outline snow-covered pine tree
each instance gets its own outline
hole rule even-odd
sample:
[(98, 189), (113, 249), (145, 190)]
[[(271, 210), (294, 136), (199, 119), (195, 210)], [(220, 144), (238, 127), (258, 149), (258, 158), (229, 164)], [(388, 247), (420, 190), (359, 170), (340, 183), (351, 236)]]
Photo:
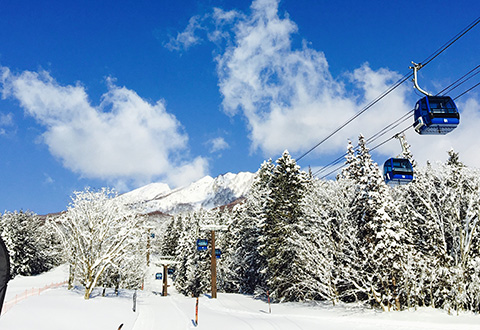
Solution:
[(175, 221), (182, 223), (183, 231), (179, 233), (179, 237), (176, 250), (174, 254), (175, 258), (178, 262), (175, 266), (175, 280), (174, 284), (177, 290), (181, 293), (187, 295), (186, 291), (187, 273), (187, 264), (189, 259), (191, 255), (195, 251), (190, 251), (193, 249), (192, 244), (196, 244), (192, 241), (196, 238), (191, 238), (192, 232), (192, 224), (187, 220), (187, 216), (181, 214), (175, 216)]
[(267, 290), (266, 281), (266, 273), (261, 271), (267, 268), (265, 257), (260, 252), (260, 247), (264, 241), (263, 232), (265, 217), (265, 209), (270, 190), (270, 184), (273, 170), (275, 166), (270, 159), (263, 163), (257, 173), (249, 193), (244, 203), (236, 208), (233, 213), (233, 220), (229, 227), (228, 233), (231, 238), (231, 245), (233, 248), (231, 255), (230, 265), (231, 271), (229, 275), (237, 287), (239, 292), (249, 294), (265, 295)]
[(11, 275), (13, 277), (17, 275), (35, 275), (47, 270), (52, 266), (53, 261), (49, 252), (49, 244), (46, 240), (45, 229), (38, 216), (32, 212), (15, 211), (13, 212), (5, 212), (1, 218), (0, 225), (1, 235), (6, 245), (10, 255)]
[(273, 299), (279, 301), (297, 301), (310, 298), (312, 293), (307, 284), (311, 277), (308, 260), (313, 247), (309, 241), (309, 235), (306, 226), (308, 222), (305, 211), (305, 198), (307, 186), (310, 182), (309, 177), (305, 172), (301, 172), (299, 167), (286, 150), (276, 162), (270, 185), (270, 193), (266, 203), (265, 212), (265, 222), (263, 228), (264, 241), (260, 248), (260, 252), (267, 262), (266, 274), (268, 288)]
[(359, 163), (356, 157), (355, 152), (355, 148), (352, 143), (351, 140), (348, 140), (347, 151), (345, 157), (345, 165), (342, 170), (341, 172), (337, 177), (337, 179), (353, 179), (357, 177), (357, 173), (359, 172)]
[(209, 211), (207, 216), (214, 220), (214, 223), (221, 226), (226, 226), (227, 230), (216, 231), (215, 240), (215, 248), (221, 250), (221, 257), (216, 259), (216, 265), (217, 291), (223, 292), (234, 293), (238, 293), (238, 288), (232, 280), (231, 274), (232, 272), (232, 254), (234, 253), (235, 247), (232, 243), (234, 240), (234, 235), (230, 231), (234, 210), (228, 206), (214, 209)]
[(358, 290), (367, 296), (370, 304), (377, 304), (385, 310), (389, 310), (393, 307), (397, 309), (401, 308), (400, 288), (403, 280), (401, 268), (404, 261), (404, 230), (396, 215), (396, 206), (388, 188), (384, 182), (377, 164), (373, 162), (364, 138), (361, 134), (359, 138), (357, 159), (359, 166), (359, 176), (354, 179), (356, 183), (356, 196), (353, 201), (352, 218), (356, 221), (359, 232), (360, 238), (357, 248), (357, 267), (352, 267), (357, 272), (351, 279)]
[(196, 297), (203, 293), (208, 292), (210, 281), (210, 260), (208, 251), (197, 251), (196, 241), (200, 238), (204, 238), (204, 236), (200, 237), (200, 220), (203, 216), (198, 212), (183, 215), (183, 220), (184, 230), (181, 234), (176, 254), (176, 258), (179, 262), (176, 267), (176, 275), (175, 286), (179, 292), (185, 295), (190, 295)]
[(161, 254), (164, 256), (174, 256), (177, 249), (180, 236), (183, 229), (182, 216), (175, 216), (170, 219), (163, 234), (161, 246)]
[(330, 300), (334, 303), (339, 300), (348, 301), (351, 299), (351, 286), (348, 280), (350, 272), (349, 267), (356, 262), (354, 251), (358, 239), (357, 228), (351, 220), (350, 215), (350, 205), (353, 198), (354, 186), (351, 180), (340, 177), (335, 181), (330, 180), (317, 182), (315, 191), (317, 201), (311, 203), (309, 207), (313, 207), (318, 218), (323, 223), (316, 226), (320, 241), (319, 255), (321, 253), (321, 259), (319, 259), (319, 266), (324, 268), (322, 284), (328, 283), (328, 287), (325, 287), (325, 298)]

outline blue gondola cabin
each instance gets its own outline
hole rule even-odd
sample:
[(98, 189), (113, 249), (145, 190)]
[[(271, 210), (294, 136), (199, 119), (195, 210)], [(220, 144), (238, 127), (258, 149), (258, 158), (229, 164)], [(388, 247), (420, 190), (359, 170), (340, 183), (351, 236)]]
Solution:
[(221, 249), (215, 249), (215, 254), (217, 259), (221, 258), (221, 253), (222, 255)]
[(394, 185), (400, 185), (407, 184), (413, 180), (413, 167), (408, 159), (400, 158), (389, 158), (384, 164), (384, 179), (387, 184)]
[(414, 113), (415, 121), (413, 125), (417, 133), (424, 135), (444, 135), (455, 129), (459, 124), (459, 120), (460, 118), (458, 110), (453, 100), (447, 96), (425, 96), (417, 102)]

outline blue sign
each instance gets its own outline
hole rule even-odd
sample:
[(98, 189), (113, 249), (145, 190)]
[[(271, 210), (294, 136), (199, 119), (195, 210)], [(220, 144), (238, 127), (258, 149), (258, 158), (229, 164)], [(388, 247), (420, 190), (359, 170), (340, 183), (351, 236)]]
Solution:
[(197, 239), (197, 250), (200, 251), (207, 250), (208, 246), (208, 240), (206, 239)]

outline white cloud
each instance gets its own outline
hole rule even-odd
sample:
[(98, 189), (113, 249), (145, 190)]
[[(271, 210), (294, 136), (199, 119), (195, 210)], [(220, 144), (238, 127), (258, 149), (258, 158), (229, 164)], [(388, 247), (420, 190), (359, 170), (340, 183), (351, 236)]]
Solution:
[(218, 137), (208, 141), (207, 143), (210, 147), (210, 152), (213, 153), (223, 150), (227, 149), (230, 147), (228, 143), (225, 141), (223, 137)]
[(0, 113), (0, 126), (12, 126), (13, 124), (13, 114), (11, 113), (6, 114)]
[(54, 184), (55, 182), (55, 181), (51, 176), (46, 173), (44, 173), (44, 183), (47, 184)]
[[(324, 54), (309, 48), (305, 41), (301, 49), (292, 49), (292, 35), (297, 32), (297, 25), (288, 18), (279, 18), (278, 13), (278, 2), (273, 0), (253, 1), (251, 16), (238, 21), (235, 28), (235, 42), (217, 59), (220, 90), (223, 96), (223, 107), (228, 114), (233, 115), (241, 111), (248, 120), (253, 150), (260, 149), (266, 154), (279, 153), (286, 148), (293, 150), (306, 150), (337, 126), (353, 115), (358, 108), (355, 98), (348, 97), (343, 85), (330, 75), (327, 61)], [(345, 144), (346, 139), (337, 139), (333, 147), (338, 147), (338, 143)]]
[[(233, 29), (234, 37), (223, 53), (217, 57), (220, 92), (223, 97), (223, 109), (230, 116), (242, 114), (247, 120), (253, 150), (260, 150), (266, 155), (279, 154), (287, 147), (297, 157), (315, 145), (397, 82), (402, 75), (384, 68), (373, 70), (368, 63), (342, 77), (344, 81), (331, 76), (326, 58), (323, 53), (311, 48), (305, 40), (302, 47), (295, 49), (292, 45), (292, 40), (298, 29), (296, 25), (287, 15), (283, 18), (278, 15), (278, 0), (255, 0), (251, 6), (251, 15), (238, 18)], [(361, 132), (367, 139), (414, 108), (413, 85), (404, 83), (316, 149), (312, 155), (328, 155), (344, 151), (349, 138), (355, 143)], [(460, 128), (445, 136), (420, 136), (412, 130), (407, 131), (407, 139), (421, 164), (427, 160), (446, 159), (446, 151), (453, 147), (468, 164), (480, 166), (480, 156), (472, 142), (477, 140), (475, 128), (480, 119), (478, 101), (470, 100), (459, 106), (462, 116)], [(401, 152), (399, 141), (391, 141), (376, 151), (387, 157), (395, 156)], [(413, 124), (413, 117), (373, 143), (370, 147), (375, 146)], [(346, 84), (354, 88), (347, 91)]]
[(0, 113), (0, 136), (7, 136), (11, 134), (15, 131), (14, 124), (13, 114), (11, 113), (3, 114), (5, 113)]
[[(175, 116), (167, 112), (163, 101), (152, 104), (143, 99), (133, 91), (126, 88), (115, 86), (110, 80), (108, 84), (108, 92), (103, 95), (99, 106), (91, 106), (84, 87), (79, 84), (72, 86), (61, 86), (46, 72), (32, 72), (26, 71), (18, 75), (10, 72), (8, 68), (2, 68), (3, 97), (12, 97), (18, 100), (27, 114), (33, 117), (46, 129), (42, 136), (43, 142), (48, 145), (50, 153), (60, 159), (65, 167), (86, 177), (104, 179), (114, 182), (124, 182), (143, 183), (160, 178), (175, 186), (180, 182), (177, 172), (188, 171), (190, 177), (194, 176), (198, 178), (205, 174), (207, 163), (204, 158), (188, 159), (182, 158), (181, 154), (188, 154), (187, 145), (188, 138)], [(195, 174), (191, 174), (194, 168)]]
[[(207, 13), (202, 16), (198, 15), (191, 17), (187, 26), (182, 32), (177, 33), (176, 37), (170, 36), (169, 41), (163, 46), (171, 51), (184, 51), (203, 42), (205, 36), (209, 41), (217, 43), (230, 38), (230, 34), (229, 29), (234, 22), (240, 18), (244, 18), (244, 15), (236, 10), (226, 11), (219, 8), (213, 8), (212, 13)], [(212, 21), (215, 27), (210, 26)]]
[(197, 34), (197, 30), (202, 30), (204, 29), (201, 24), (202, 18), (199, 16), (193, 16), (189, 21), (189, 23), (186, 28), (183, 32), (179, 32), (175, 38), (171, 37), (170, 38), (169, 42), (165, 44), (166, 48), (172, 51), (186, 50), (194, 45), (200, 43), (201, 39)]

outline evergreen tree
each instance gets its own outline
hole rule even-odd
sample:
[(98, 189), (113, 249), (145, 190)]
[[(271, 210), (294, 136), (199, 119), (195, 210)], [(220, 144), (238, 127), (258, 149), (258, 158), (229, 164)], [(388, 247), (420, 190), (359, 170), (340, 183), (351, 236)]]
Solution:
[(37, 215), (32, 212), (14, 211), (16, 212), (6, 212), (1, 218), (0, 225), (1, 235), (6, 245), (10, 255), (11, 275), (13, 277), (17, 275), (35, 275), (47, 270), (51, 267), (54, 262), (53, 257), (50, 253), (49, 243), (45, 240), (51, 235), (47, 235), (44, 227)]
[(265, 271), (267, 267), (265, 258), (260, 252), (264, 245), (265, 241), (262, 235), (264, 226), (265, 216), (265, 208), (270, 191), (270, 184), (274, 165), (270, 160), (263, 163), (256, 175), (250, 191), (242, 205), (237, 207), (233, 213), (234, 217), (228, 231), (232, 240), (233, 249), (230, 262), (232, 271), (230, 277), (240, 293), (264, 295), (267, 289)]
[(198, 238), (201, 217), (199, 213), (193, 213), (191, 214), (186, 214), (183, 220), (184, 230), (180, 237), (176, 257), (179, 262), (176, 268), (176, 275), (175, 286), (179, 292), (185, 295), (190, 295), (196, 297), (203, 293), (208, 292), (210, 275), (210, 260), (208, 251), (197, 251), (197, 247), (196, 242)]
[(309, 292), (308, 288), (304, 285), (310, 274), (305, 259), (311, 248), (306, 242), (307, 237), (306, 228), (305, 199), (304, 199), (309, 175), (300, 171), (299, 167), (286, 150), (276, 162), (277, 164), (273, 170), (269, 194), (266, 202), (265, 213), (265, 223), (263, 229), (264, 241), (260, 251), (267, 263), (266, 273), (267, 277), (267, 285), (271, 293), (271, 297), (276, 300), (294, 301), (299, 300)]
[(400, 310), (400, 289), (403, 278), (402, 277), (401, 266), (404, 261), (403, 255), (404, 247), (404, 231), (401, 224), (396, 217), (396, 209), (388, 187), (384, 182), (377, 165), (372, 160), (364, 139), (360, 134), (358, 152), (357, 156), (360, 175), (355, 178), (356, 184), (356, 196), (353, 202), (353, 212), (352, 217), (357, 224), (360, 240), (356, 250), (357, 254), (357, 263), (356, 274), (352, 279), (361, 293), (365, 294), (372, 303), (376, 303), (385, 310), (394, 307)]
[(351, 140), (348, 140), (347, 151), (345, 157), (345, 165), (342, 170), (340, 174), (337, 177), (337, 179), (355, 179), (359, 174), (358, 175), (359, 169), (359, 163), (356, 157), (355, 153), (355, 149), (352, 144)]

